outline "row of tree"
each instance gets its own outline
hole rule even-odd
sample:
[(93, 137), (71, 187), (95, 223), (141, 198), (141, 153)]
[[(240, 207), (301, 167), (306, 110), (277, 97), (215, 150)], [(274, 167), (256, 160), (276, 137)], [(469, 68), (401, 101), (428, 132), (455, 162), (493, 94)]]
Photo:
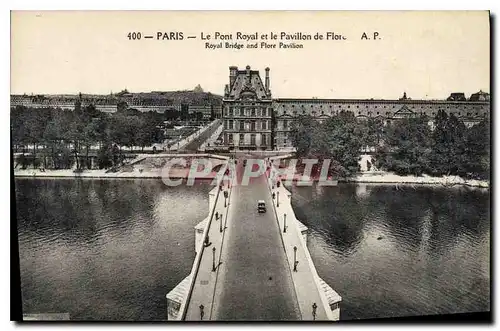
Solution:
[[(19, 106), (11, 110), (12, 145), (15, 152), (22, 152), (23, 154), (20, 159), (22, 166), (26, 168), (28, 162), (35, 167), (41, 166), (40, 162), (44, 162), (43, 167), (60, 169), (74, 166), (78, 169), (90, 167), (89, 153), (92, 149), (96, 149), (98, 156), (98, 167), (105, 168), (114, 165), (124, 159), (121, 152), (122, 146), (128, 147), (137, 146), (143, 147), (164, 141), (164, 132), (161, 128), (164, 120), (163, 114), (152, 112), (144, 113), (132, 110), (122, 110), (112, 114), (100, 112), (93, 106), (81, 107), (77, 104), (74, 111), (68, 111), (54, 108), (34, 109)], [(30, 156), (24, 156), (26, 152), (30, 152)], [(42, 161), (37, 156), (43, 156)]]
[(396, 121), (384, 128), (383, 144), (377, 148), (376, 158), (378, 167), (403, 175), (411, 174), (416, 175), (428, 174), (433, 176), (456, 175), (464, 178), (489, 179), (490, 171), (490, 124), (489, 119), (485, 119), (469, 128), (453, 114), (449, 115), (441, 109), (433, 121), (433, 129), (428, 125), (429, 119), (425, 117), (412, 118)]
[[(352, 112), (344, 112), (321, 123), (310, 117), (304, 116), (293, 124), (290, 136), (299, 158), (318, 158), (321, 165), (323, 159), (331, 159), (330, 174), (342, 177), (352, 176), (359, 171), (359, 160), (361, 152), (367, 145), (374, 148), (375, 165), (380, 169), (394, 172), (400, 175), (418, 175), (427, 174), (435, 176), (456, 175), (466, 178), (489, 178), (490, 168), (490, 124), (488, 118), (469, 128), (453, 115), (448, 115), (443, 111), (439, 111), (433, 121), (427, 116), (394, 120), (389, 124), (380, 119), (357, 120)], [(433, 127), (428, 123), (433, 123)]]

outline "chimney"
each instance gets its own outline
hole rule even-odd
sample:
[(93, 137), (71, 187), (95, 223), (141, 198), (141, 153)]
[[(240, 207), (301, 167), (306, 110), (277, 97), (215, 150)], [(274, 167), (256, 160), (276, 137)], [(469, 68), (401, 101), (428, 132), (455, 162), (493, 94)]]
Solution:
[(229, 88), (230, 90), (233, 86), (236, 79), (238, 68), (235, 66), (230, 66), (229, 69), (230, 72), (229, 77)]
[(271, 68), (267, 67), (265, 69), (265, 87), (266, 93), (270, 94), (269, 93), (270, 91), (269, 88), (270, 90), (270, 86), (269, 73), (270, 69)]

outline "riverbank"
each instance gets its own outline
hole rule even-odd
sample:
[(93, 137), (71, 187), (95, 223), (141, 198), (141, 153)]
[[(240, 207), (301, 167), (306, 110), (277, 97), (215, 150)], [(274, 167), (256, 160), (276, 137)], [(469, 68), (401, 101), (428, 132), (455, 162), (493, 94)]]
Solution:
[[(455, 186), (463, 186), (483, 188), (490, 188), (489, 181), (481, 180), (467, 180), (457, 176), (452, 176), (434, 177), (425, 175), (421, 176), (400, 176), (392, 173), (384, 172), (374, 172), (370, 173), (364, 173), (352, 178), (341, 179), (340, 182), (388, 184), (437, 185), (448, 187)], [(76, 174), (72, 169), (39, 171), (39, 169), (28, 169), (24, 170), (15, 170), (14, 177), (47, 178), (95, 178), (99, 179), (112, 178), (162, 178), (162, 172), (160, 168), (155, 171), (138, 171), (138, 169), (128, 172), (112, 172), (106, 173), (106, 170), (86, 170)], [(170, 178), (175, 179), (182, 178), (186, 178), (190, 169), (180, 169), (175, 173), (171, 173)], [(215, 176), (215, 173), (206, 176), (206, 178), (211, 179)]]
[[(106, 170), (88, 170), (78, 173), (73, 172), (71, 169), (59, 170), (49, 170), (41, 171), (37, 169), (31, 169), (27, 170), (19, 170), (14, 172), (14, 177), (25, 178), (83, 178), (106, 179), (120, 178), (133, 179), (160, 179), (164, 177), (161, 169), (154, 171), (147, 171), (113, 172), (106, 173)], [(190, 169), (186, 168), (187, 169), (172, 169), (169, 176), (170, 179), (187, 179)], [(214, 179), (218, 173), (213, 172), (202, 177), (194, 177), (197, 179)]]
[(489, 181), (483, 180), (467, 180), (457, 176), (450, 176), (434, 177), (426, 175), (420, 176), (400, 176), (393, 173), (385, 172), (375, 172), (371, 173), (367, 172), (353, 178), (346, 179), (347, 182), (371, 183), (394, 184), (407, 184), (430, 185), (441, 185), (447, 187), (459, 185), (472, 187), (489, 188)]
[[(446, 187), (461, 186), (475, 187), (488, 189), (490, 186), (489, 181), (485, 180), (467, 180), (457, 176), (450, 176), (434, 177), (426, 175), (418, 176), (401, 176), (388, 172), (377, 171), (375, 172), (367, 172), (359, 173), (356, 177), (342, 178), (328, 178), (328, 182), (323, 183), (326, 186), (332, 186), (339, 182), (358, 183), (368, 183), (394, 185), (437, 185)], [(308, 183), (318, 181), (317, 178), (305, 178), (299, 173), (295, 173), (293, 180), (294, 183)], [(282, 177), (281, 175), (282, 181), (286, 181), (285, 169), (280, 169), (279, 172), (284, 175)]]

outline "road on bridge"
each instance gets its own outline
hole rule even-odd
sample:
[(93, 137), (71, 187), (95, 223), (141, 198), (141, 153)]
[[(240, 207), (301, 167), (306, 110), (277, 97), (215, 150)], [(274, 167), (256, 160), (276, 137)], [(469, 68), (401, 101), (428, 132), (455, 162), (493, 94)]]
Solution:
[[(217, 281), (213, 305), (212, 320), (301, 320), (300, 312), (290, 271), (272, 205), (271, 197), (264, 174), (257, 178), (253, 178), (248, 186), (237, 185), (233, 187), (231, 203), (229, 210), (226, 237), (222, 251), (221, 264)], [(257, 213), (257, 200), (266, 200), (267, 213)], [(237, 169), (238, 182), (241, 182), (241, 175), (243, 171), (242, 162), (238, 162)]]

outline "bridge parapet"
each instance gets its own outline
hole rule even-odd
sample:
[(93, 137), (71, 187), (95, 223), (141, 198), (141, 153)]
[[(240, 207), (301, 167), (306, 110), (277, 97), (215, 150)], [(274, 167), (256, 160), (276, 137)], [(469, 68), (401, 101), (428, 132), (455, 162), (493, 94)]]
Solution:
[[(296, 217), (291, 204), (291, 193), (282, 185), (276, 185), (275, 179), (269, 177), (268, 184), (272, 195), (274, 192), (273, 208), (276, 215), (288, 260), (291, 271), (293, 281), (303, 320), (339, 320), (340, 316), (340, 307), (341, 297), (325, 282), (319, 277), (307, 247), (307, 228)], [(316, 306), (314, 317), (313, 314), (313, 305)]]
[[(169, 320), (209, 320), (213, 301), (218, 268), (220, 260), (220, 252), (223, 240), (225, 225), (231, 192), (231, 184), (228, 183), (220, 188), (218, 184), (209, 194), (209, 215), (195, 227), (195, 232), (196, 236), (195, 245), (196, 256), (190, 274), (179, 284), (171, 291), (167, 295), (167, 314)], [(227, 199), (223, 192), (228, 191)], [(199, 315), (203, 309), (203, 316)], [(226, 163), (225, 168), (229, 167)]]

